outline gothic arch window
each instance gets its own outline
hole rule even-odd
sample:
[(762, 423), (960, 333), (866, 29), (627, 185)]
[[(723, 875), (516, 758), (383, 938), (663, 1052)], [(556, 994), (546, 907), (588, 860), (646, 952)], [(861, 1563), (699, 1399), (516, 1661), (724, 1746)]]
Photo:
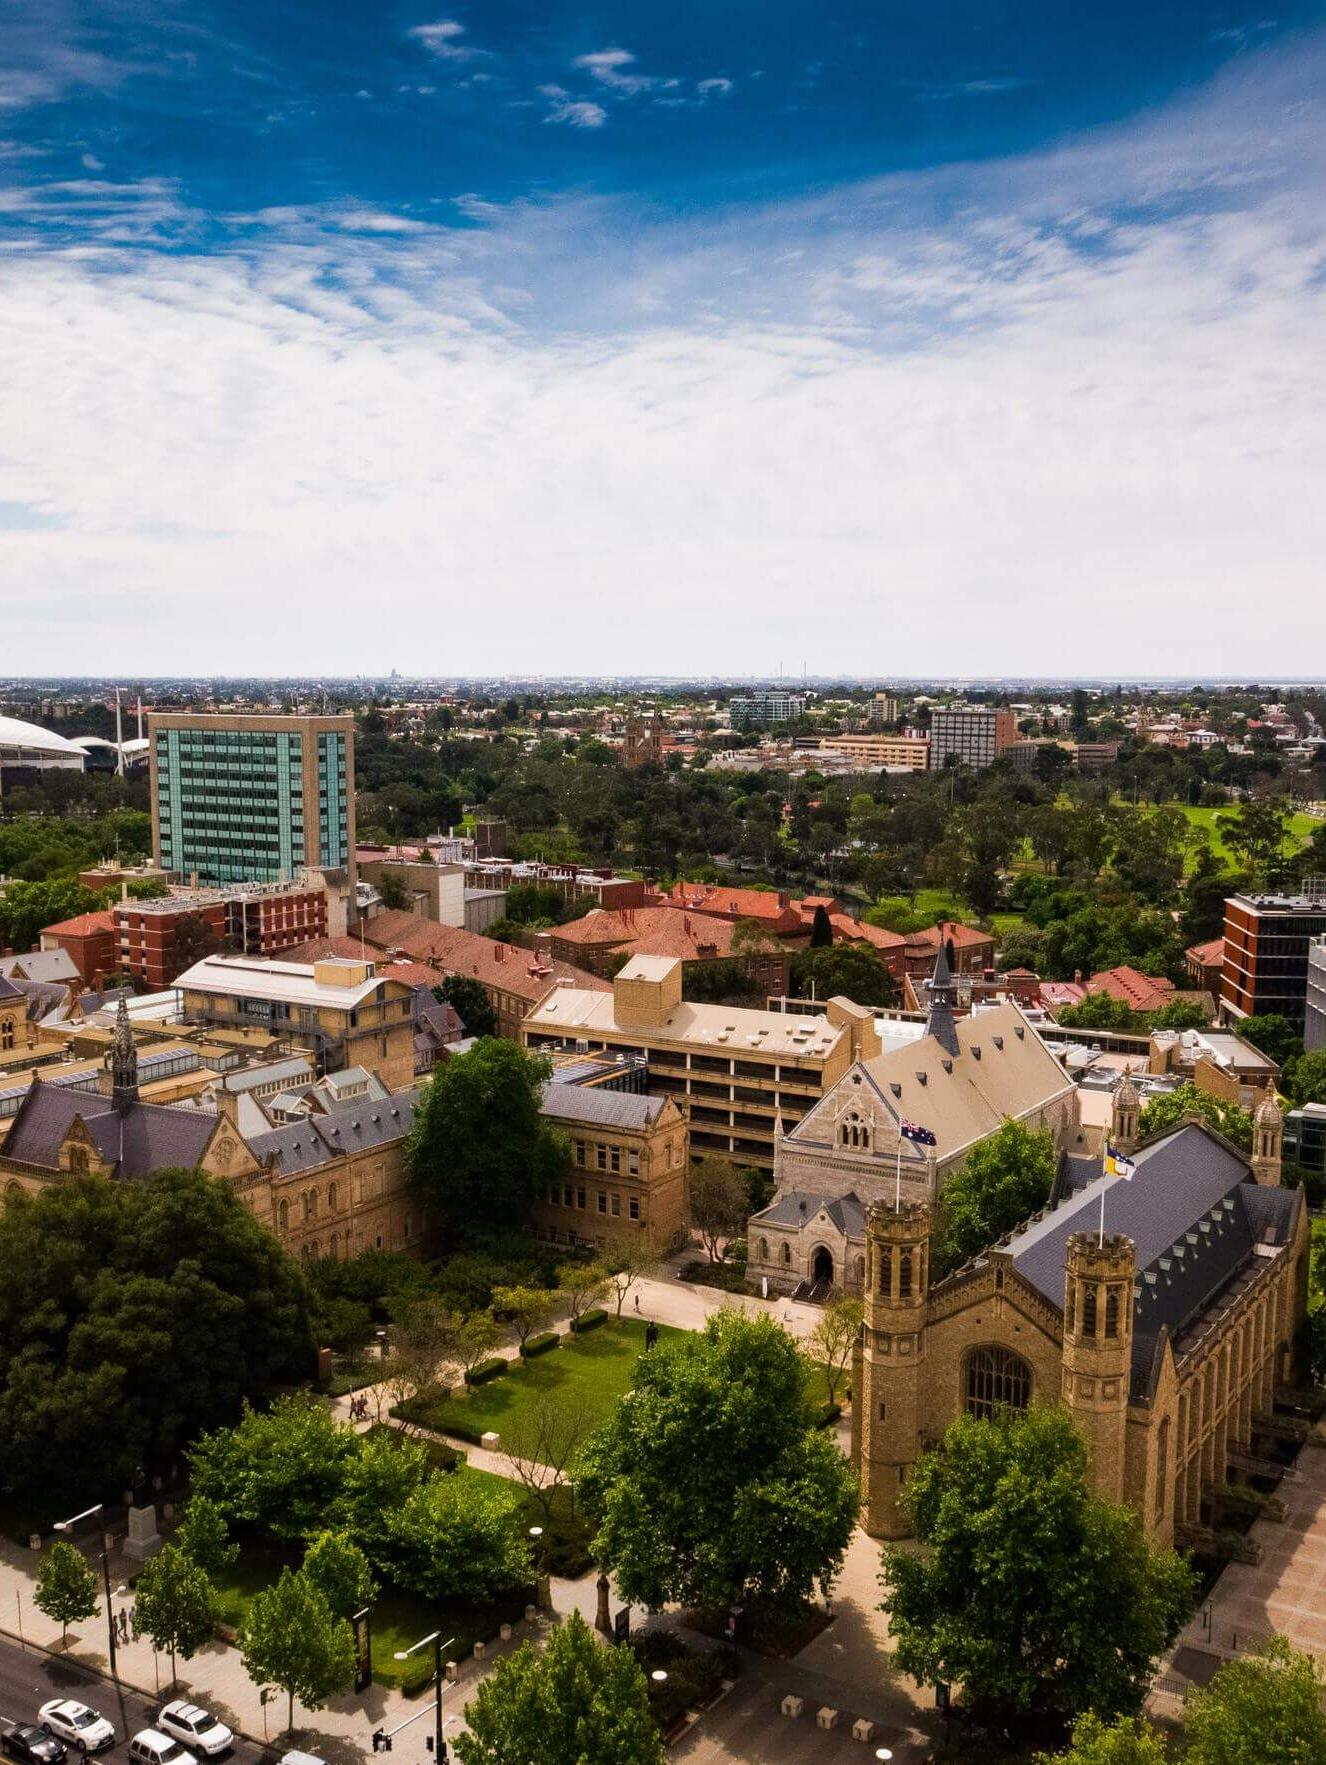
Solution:
[(8, 1016), (0, 1020), (0, 1050), (13, 1050), (15, 1040), (14, 1033), (14, 1019)]
[(764, 1262), (768, 1262), (768, 1242), (766, 1238), (761, 1237), (758, 1241), (757, 1250), (758, 1260)]
[(865, 1268), (865, 1257), (858, 1255), (855, 1260), (855, 1272), (857, 1280), (864, 1286)]
[(892, 1289), (892, 1253), (890, 1247), (884, 1246), (878, 1253), (878, 1269), (877, 1288), (880, 1295), (884, 1297), (891, 1297)]
[(990, 1418), (1001, 1405), (1020, 1410), (1026, 1409), (1031, 1397), (1032, 1377), (1030, 1366), (1017, 1354), (998, 1346), (986, 1346), (972, 1350), (966, 1362), (966, 1410), (977, 1419)]
[(1119, 1333), (1119, 1296), (1117, 1290), (1111, 1290), (1107, 1293), (1105, 1313), (1105, 1334), (1107, 1338), (1116, 1338)]
[(287, 1232), (289, 1223), (289, 1204), (286, 1199), (279, 1202), (277, 1211), (278, 1229), (282, 1232)]
[(792, 1260), (791, 1248), (788, 1242), (784, 1241), (781, 1246), (780, 1251), (780, 1261), (785, 1266), (790, 1265)]
[(330, 1259), (334, 1261), (339, 1258), (340, 1250), (340, 1238), (339, 1233), (334, 1232), (330, 1235), (328, 1251)]
[(328, 1185), (327, 1196), (327, 1208), (329, 1213), (335, 1213), (337, 1205), (337, 1186), (334, 1182)]
[(304, 1197), (304, 1216), (307, 1221), (317, 1217), (317, 1190), (309, 1190)]
[(1082, 1332), (1084, 1336), (1094, 1338), (1097, 1332), (1097, 1295), (1096, 1290), (1093, 1286), (1087, 1288), (1084, 1297), (1082, 1312)]
[(898, 1298), (903, 1299), (910, 1298), (912, 1290), (912, 1251), (904, 1249), (899, 1255), (898, 1286)]
[(1169, 1417), (1162, 1419), (1159, 1431), (1157, 1446), (1155, 1515), (1158, 1520), (1164, 1516), (1167, 1500), (1167, 1488), (1169, 1473)]
[(80, 1173), (87, 1173), (89, 1169), (89, 1159), (87, 1149), (80, 1146), (70, 1148), (69, 1159), (69, 1168), (71, 1172)]
[(842, 1122), (840, 1128), (840, 1141), (843, 1146), (852, 1149), (868, 1150), (871, 1142), (871, 1130), (869, 1125), (854, 1109)]

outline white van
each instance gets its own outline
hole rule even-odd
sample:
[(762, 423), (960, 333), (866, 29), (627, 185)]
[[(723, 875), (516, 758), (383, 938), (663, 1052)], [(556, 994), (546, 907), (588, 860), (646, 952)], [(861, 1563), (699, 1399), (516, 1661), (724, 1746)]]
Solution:
[(195, 1757), (174, 1738), (155, 1729), (145, 1729), (134, 1736), (128, 1746), (129, 1756), (134, 1765), (197, 1765)]

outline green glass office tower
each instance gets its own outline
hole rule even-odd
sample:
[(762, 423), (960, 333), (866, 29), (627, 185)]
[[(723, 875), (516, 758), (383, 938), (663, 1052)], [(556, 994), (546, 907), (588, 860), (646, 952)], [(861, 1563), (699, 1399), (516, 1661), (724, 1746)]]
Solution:
[(187, 880), (218, 884), (247, 881), (272, 882), (297, 876), (305, 867), (351, 868), (354, 850), (353, 719), (349, 717), (210, 715), (153, 712), (148, 715), (155, 856), (162, 868)]

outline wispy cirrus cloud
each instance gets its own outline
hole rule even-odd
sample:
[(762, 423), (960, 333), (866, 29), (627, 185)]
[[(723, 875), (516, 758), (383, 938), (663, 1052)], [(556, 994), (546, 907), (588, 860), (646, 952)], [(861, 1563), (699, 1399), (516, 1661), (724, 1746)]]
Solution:
[(617, 93), (633, 95), (647, 90), (657, 82), (653, 77), (632, 70), (638, 60), (633, 53), (621, 48), (609, 48), (579, 56), (571, 63), (574, 68), (588, 73), (602, 85)]
[(537, 90), (552, 103), (544, 119), (547, 123), (564, 124), (583, 129), (599, 129), (607, 122), (607, 113), (603, 106), (593, 101), (574, 98), (564, 87), (556, 84), (543, 84)]
[(407, 35), (419, 43), (431, 54), (441, 60), (461, 62), (470, 60), (484, 52), (461, 40), (466, 37), (466, 26), (453, 19), (444, 19), (411, 27)]

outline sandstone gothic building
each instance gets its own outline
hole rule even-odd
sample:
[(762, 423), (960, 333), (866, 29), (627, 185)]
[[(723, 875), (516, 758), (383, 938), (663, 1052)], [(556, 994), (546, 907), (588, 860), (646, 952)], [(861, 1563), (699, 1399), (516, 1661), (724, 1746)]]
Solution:
[(1105, 1176), (1099, 1159), (1067, 1156), (1052, 1205), (980, 1257), (935, 1282), (930, 1267), (931, 1209), (927, 1202), (876, 1203), (867, 1212), (866, 1316), (854, 1374), (853, 1453), (862, 1475), (868, 1532), (895, 1540), (909, 1531), (902, 1496), (911, 1467), (958, 1414), (990, 1415), (998, 1406), (1063, 1402), (1086, 1440), (1093, 1484), (1101, 1494), (1134, 1507), (1157, 1542), (1199, 1542), (1219, 1513), (1222, 1487), (1241, 1470), (1254, 1469), (1276, 1390), (1291, 1377), (1294, 1338), (1305, 1311), (1309, 1238), (1304, 1194), (1279, 1187), (1282, 1117), (1273, 1097), (1258, 1107), (1251, 1159), (1195, 1119), (1137, 1146), (1137, 1093), (1127, 1081), (1116, 1098), (1115, 1135), (1135, 1157), (1131, 1181)]

